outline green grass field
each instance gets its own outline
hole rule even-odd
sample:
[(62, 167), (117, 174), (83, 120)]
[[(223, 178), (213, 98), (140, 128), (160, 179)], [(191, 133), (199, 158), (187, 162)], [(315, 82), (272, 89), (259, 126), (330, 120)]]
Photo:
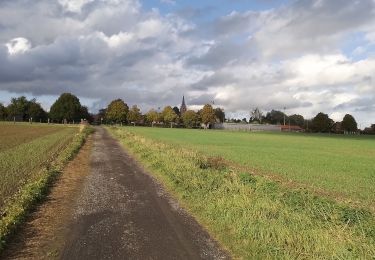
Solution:
[(178, 198), (181, 202), (236, 258), (259, 259), (373, 259), (375, 255), (375, 215), (374, 211), (375, 187), (375, 138), (364, 137), (270, 133), (256, 133), (128, 127), (126, 128), (110, 128), (111, 132)]
[(67, 146), (79, 129), (78, 127), (49, 126), (38, 124), (33, 125), (20, 123), (15, 124), (5, 123), (0, 123), (0, 210), (7, 199), (11, 197), (24, 185), (36, 179), (41, 168), (47, 166), (58, 154), (63, 149)]
[(272, 176), (281, 176), (286, 183), (291, 180), (309, 186), (314, 190), (329, 194), (345, 200), (375, 208), (375, 138), (366, 136), (311, 135), (301, 134), (269, 133), (259, 132), (255, 133), (216, 131), (198, 131), (182, 129), (136, 128), (127, 128), (132, 132), (152, 139), (169, 143), (179, 146), (201, 151), (206, 154), (219, 156), (238, 164), (247, 167), (257, 173)]

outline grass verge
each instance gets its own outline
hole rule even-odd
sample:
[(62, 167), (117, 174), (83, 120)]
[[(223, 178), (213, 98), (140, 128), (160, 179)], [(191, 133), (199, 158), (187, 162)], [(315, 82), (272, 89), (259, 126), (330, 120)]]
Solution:
[(25, 219), (27, 215), (35, 206), (39, 202), (45, 197), (48, 192), (49, 188), (58, 175), (60, 174), (67, 162), (73, 158), (77, 153), (86, 140), (87, 136), (91, 134), (93, 130), (91, 127), (85, 127), (81, 132), (76, 134), (72, 141), (62, 151), (55, 160), (43, 168), (38, 175), (38, 178), (32, 182), (24, 185), (20, 191), (14, 195), (11, 199), (7, 201), (1, 216), (0, 217), (0, 253), (4, 249), (7, 239), (20, 225)]
[(109, 128), (110, 132), (140, 161), (156, 176), (209, 231), (220, 243), (232, 253), (235, 258), (244, 259), (373, 259), (375, 255), (375, 216), (369, 211), (364, 208), (354, 208), (314, 194), (303, 188), (288, 189), (273, 181), (260, 176), (254, 176), (247, 172), (242, 172), (225, 164), (225, 160), (218, 158), (212, 158), (203, 153), (162, 142), (155, 141), (132, 133), (123, 128)]

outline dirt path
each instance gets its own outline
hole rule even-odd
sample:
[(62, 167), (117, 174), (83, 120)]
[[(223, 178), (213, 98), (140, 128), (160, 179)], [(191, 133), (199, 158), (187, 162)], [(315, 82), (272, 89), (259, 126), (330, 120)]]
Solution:
[(93, 150), (91, 157), (91, 173), (86, 180), (84, 187), (76, 205), (74, 213), (74, 223), (70, 226), (71, 231), (67, 238), (67, 243), (61, 255), (62, 259), (224, 259), (229, 258), (199, 225), (193, 218), (186, 214), (163, 190), (122, 148), (119, 143), (102, 128), (98, 128), (94, 136)]

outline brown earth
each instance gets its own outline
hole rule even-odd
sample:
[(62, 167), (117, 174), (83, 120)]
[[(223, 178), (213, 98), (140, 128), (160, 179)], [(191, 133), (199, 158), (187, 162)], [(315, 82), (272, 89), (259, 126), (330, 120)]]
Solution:
[(41, 259), (45, 258), (74, 259), (230, 259), (229, 254), (223, 250), (219, 246), (199, 224), (172, 198), (165, 191), (160, 184), (145, 171), (121, 146), (105, 129), (98, 127), (92, 141), (87, 143), (74, 161), (70, 164), (53, 190), (47, 202), (36, 211), (18, 237), (10, 246), (6, 252), (7, 259)]
[(76, 199), (80, 192), (84, 181), (90, 170), (90, 156), (93, 142), (92, 137), (88, 139), (74, 160), (69, 163), (52, 188), (50, 193), (43, 204), (39, 206), (30, 216), (28, 220), (19, 231), (15, 237), (11, 239), (1, 259), (49, 259), (58, 258), (58, 255), (65, 243), (65, 239), (73, 210), (71, 205), (75, 204)]

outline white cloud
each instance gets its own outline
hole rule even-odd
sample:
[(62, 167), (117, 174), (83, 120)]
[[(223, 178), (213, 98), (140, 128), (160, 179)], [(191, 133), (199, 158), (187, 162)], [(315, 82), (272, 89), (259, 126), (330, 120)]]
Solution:
[(8, 49), (9, 54), (13, 55), (26, 52), (27, 51), (31, 48), (31, 44), (28, 39), (22, 37), (18, 37), (11, 40), (7, 43), (5, 45)]

